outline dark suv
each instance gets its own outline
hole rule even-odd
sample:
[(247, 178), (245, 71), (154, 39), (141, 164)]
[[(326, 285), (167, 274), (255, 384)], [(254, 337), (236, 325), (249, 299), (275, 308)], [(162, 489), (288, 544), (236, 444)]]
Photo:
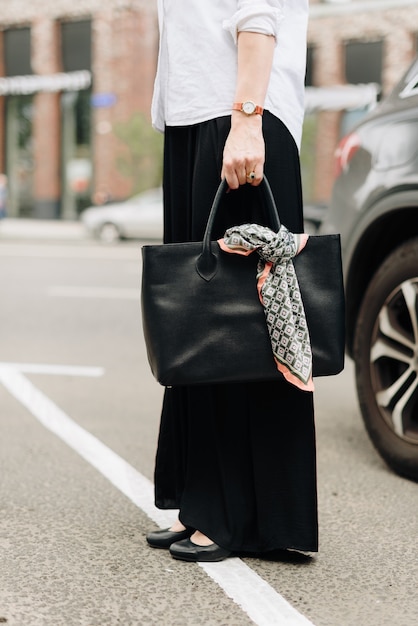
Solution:
[(385, 100), (340, 142), (336, 155), (336, 178), (330, 207), (320, 228), (320, 233), (340, 232), (342, 237), (347, 309), (347, 352), (355, 361), (357, 390), (363, 418), (371, 439), (382, 457), (399, 474), (418, 480), (418, 60), (416, 60), (389, 97)]

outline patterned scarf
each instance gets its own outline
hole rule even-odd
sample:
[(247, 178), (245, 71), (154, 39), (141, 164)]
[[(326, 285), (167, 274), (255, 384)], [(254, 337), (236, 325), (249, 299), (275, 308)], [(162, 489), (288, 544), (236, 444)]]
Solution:
[(247, 256), (256, 250), (260, 257), (257, 269), (257, 287), (261, 303), (263, 304), (274, 357), (278, 369), (287, 381), (304, 390), (313, 391), (312, 370), (312, 356), (309, 333), (297, 277), (292, 260), (305, 246), (309, 235), (305, 234), (293, 234), (282, 225), (277, 233), (266, 227), (255, 224), (246, 224), (229, 228), (222, 239), (218, 240), (221, 249), (227, 252)]

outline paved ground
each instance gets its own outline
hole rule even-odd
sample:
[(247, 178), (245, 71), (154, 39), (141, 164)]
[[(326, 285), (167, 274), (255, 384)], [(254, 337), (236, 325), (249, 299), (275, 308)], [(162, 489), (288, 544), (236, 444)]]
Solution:
[(25, 240), (64, 241), (79, 241), (86, 240), (90, 238), (86, 232), (82, 223), (78, 221), (44, 220), (7, 218), (0, 221), (0, 240), (13, 240), (20, 241)]
[[(316, 381), (320, 554), (236, 559), (206, 568), (176, 562), (164, 551), (149, 550), (143, 539), (147, 529), (166, 522), (152, 507), (152, 476), (162, 390), (151, 378), (146, 361), (139, 315), (140, 245), (136, 242), (104, 247), (73, 235), (73, 224), (32, 224), (22, 221), (20, 233), (5, 236), (5, 222), (0, 224), (0, 363), (0, 564), (0, 622), (13, 626), (97, 626), (130, 625), (195, 626), (199, 625), (326, 626), (416, 626), (418, 614), (416, 540), (418, 528), (417, 485), (391, 473), (371, 447), (360, 418), (353, 385), (353, 370), (350, 361), (342, 376)], [(50, 234), (49, 226), (62, 229), (60, 237)], [(282, 597), (298, 612), (286, 612)]]

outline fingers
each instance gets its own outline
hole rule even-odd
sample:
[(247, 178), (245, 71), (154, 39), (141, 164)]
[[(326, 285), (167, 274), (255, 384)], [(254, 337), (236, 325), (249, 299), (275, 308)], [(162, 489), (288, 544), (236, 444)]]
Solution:
[(246, 181), (247, 184), (251, 184), (253, 186), (258, 186), (261, 182), (263, 178), (263, 167), (262, 166), (258, 167), (254, 167), (248, 174), (247, 172)]
[(246, 184), (254, 186), (258, 186), (261, 182), (263, 178), (263, 164), (259, 165), (248, 165), (243, 166), (241, 165), (236, 167), (232, 165), (229, 166), (224, 163), (221, 174), (221, 178), (226, 178), (228, 185), (231, 189), (236, 189), (240, 186)]
[(261, 124), (260, 120), (250, 120), (240, 117), (233, 121), (224, 147), (222, 169), (222, 177), (225, 178), (230, 188), (235, 189), (242, 185), (249, 184), (255, 186), (259, 185), (263, 177), (263, 170), (265, 158), (265, 147)]
[(224, 164), (221, 174), (221, 178), (225, 178), (227, 182), (230, 189), (237, 189), (240, 185), (245, 184), (246, 180), (246, 172), (241, 168), (238, 170), (231, 166), (229, 167)]

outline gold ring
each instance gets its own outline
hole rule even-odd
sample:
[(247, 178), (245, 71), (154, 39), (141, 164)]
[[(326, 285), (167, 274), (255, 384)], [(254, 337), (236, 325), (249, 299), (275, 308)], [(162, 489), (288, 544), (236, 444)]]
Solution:
[(247, 179), (252, 180), (256, 179), (255, 178), (255, 173), (256, 172), (252, 171), (248, 174), (247, 175)]

